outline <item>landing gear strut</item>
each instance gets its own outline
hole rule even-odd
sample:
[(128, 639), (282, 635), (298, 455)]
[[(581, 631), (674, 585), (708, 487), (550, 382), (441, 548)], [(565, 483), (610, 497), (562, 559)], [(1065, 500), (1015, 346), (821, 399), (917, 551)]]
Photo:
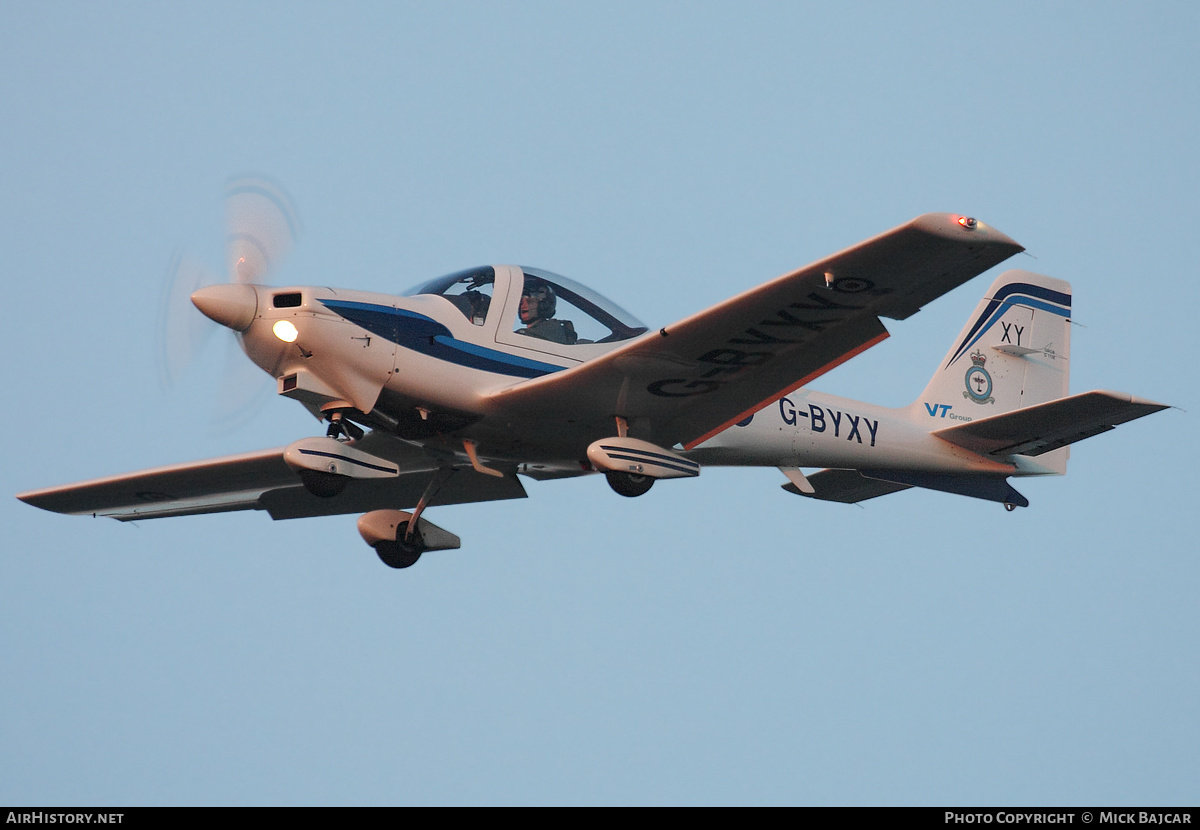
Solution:
[[(452, 545), (445, 544), (445, 540), (439, 545), (436, 539), (438, 533), (445, 537), (445, 532), (435, 527), (435, 543), (428, 545), (419, 529), (419, 521), (422, 513), (444, 484), (455, 472), (454, 468), (442, 467), (437, 470), (427, 485), (421, 498), (409, 518), (396, 524), (394, 538), (383, 538), (374, 542), (373, 546), (381, 561), (390, 567), (399, 569), (412, 566), (428, 548), (443, 549), (447, 547), (458, 547), (458, 538), (451, 536)], [(364, 528), (360, 521), (360, 531)]]
[(348, 439), (359, 440), (365, 435), (364, 430), (346, 418), (342, 410), (334, 410), (328, 415), (329, 425), (326, 433), (328, 437), (336, 439), (343, 435)]
[(382, 509), (363, 514), (358, 521), (358, 529), (364, 541), (375, 550), (380, 560), (390, 568), (407, 568), (416, 563), (424, 552), (457, 549), (462, 545), (457, 536), (406, 511)]

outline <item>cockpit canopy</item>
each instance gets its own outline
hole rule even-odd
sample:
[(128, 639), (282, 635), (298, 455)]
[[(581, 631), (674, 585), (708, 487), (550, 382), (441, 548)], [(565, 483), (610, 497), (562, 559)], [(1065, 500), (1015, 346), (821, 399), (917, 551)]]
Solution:
[[(592, 290), (572, 280), (545, 270), (521, 266), (520, 290), (522, 301), (512, 327), (512, 332), (564, 345), (614, 343), (635, 337), (645, 332), (647, 327), (623, 309)], [(491, 310), (497, 270), (492, 266), (483, 266), (457, 272), (431, 280), (405, 292), (405, 296), (428, 294), (441, 296), (448, 300), (473, 324), (483, 326)], [(510, 286), (509, 291), (516, 291), (518, 286)]]

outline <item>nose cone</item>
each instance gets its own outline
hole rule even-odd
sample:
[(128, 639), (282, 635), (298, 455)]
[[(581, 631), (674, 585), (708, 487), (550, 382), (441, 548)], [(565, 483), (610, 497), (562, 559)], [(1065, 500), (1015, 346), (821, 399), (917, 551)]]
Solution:
[(199, 289), (191, 295), (192, 302), (201, 312), (214, 321), (236, 331), (243, 332), (249, 328), (255, 317), (257, 309), (257, 293), (252, 285), (228, 283), (214, 285)]

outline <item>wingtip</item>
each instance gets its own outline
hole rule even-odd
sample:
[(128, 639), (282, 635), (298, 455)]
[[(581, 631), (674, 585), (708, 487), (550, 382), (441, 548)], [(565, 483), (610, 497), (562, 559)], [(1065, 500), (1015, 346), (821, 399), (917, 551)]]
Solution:
[(56, 507), (52, 499), (54, 488), (46, 488), (48, 489), (28, 491), (16, 494), (15, 498), (33, 507), (65, 515), (70, 515), (69, 511), (62, 510)]
[(1150, 410), (1144, 414), (1149, 414), (1167, 409), (1178, 408), (1172, 405), (1163, 403), (1122, 392), (1110, 390), (1093, 390), (1092, 394), (1102, 395), (1118, 401), (1124, 404), (1129, 404)]
[(1162, 411), (1168, 409), (1178, 409), (1179, 407), (1131, 395), (1130, 402), (1135, 405), (1146, 408), (1154, 412)]
[(1025, 247), (1002, 232), (979, 219), (966, 214), (954, 213), (927, 213), (916, 218), (912, 224), (926, 231), (946, 238), (957, 239), (973, 238), (990, 246), (1008, 248), (1013, 254), (1025, 251)]

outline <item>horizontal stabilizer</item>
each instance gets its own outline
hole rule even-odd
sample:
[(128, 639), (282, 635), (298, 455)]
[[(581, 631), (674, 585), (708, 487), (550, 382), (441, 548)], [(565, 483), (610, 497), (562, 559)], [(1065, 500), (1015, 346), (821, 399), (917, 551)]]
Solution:
[(865, 477), (856, 470), (834, 469), (827, 469), (808, 476), (807, 480), (812, 487), (813, 492), (804, 492), (794, 483), (782, 485), (782, 489), (794, 494), (822, 500), (843, 503), (855, 503), (907, 489), (910, 485), (894, 483)]
[(1023, 507), (1029, 507), (1029, 501), (1011, 486), (1004, 477), (969, 474), (943, 474), (906, 471), (878, 471), (866, 470), (861, 473), (867, 477), (896, 485), (917, 487)]
[(1120, 393), (1105, 391), (1093, 391), (967, 422), (932, 433), (939, 438), (977, 453), (994, 456), (1016, 455), (1037, 456), (1110, 430), (1118, 425), (1166, 409), (1166, 405)]
[(935, 474), (898, 471), (863, 471), (840, 469), (826, 469), (806, 478), (814, 489), (814, 493), (805, 493), (792, 482), (781, 487), (788, 492), (822, 500), (844, 503), (855, 503), (915, 487), (934, 490), (1025, 507), (1029, 504), (1028, 500), (1009, 485), (1003, 477), (988, 476)]

